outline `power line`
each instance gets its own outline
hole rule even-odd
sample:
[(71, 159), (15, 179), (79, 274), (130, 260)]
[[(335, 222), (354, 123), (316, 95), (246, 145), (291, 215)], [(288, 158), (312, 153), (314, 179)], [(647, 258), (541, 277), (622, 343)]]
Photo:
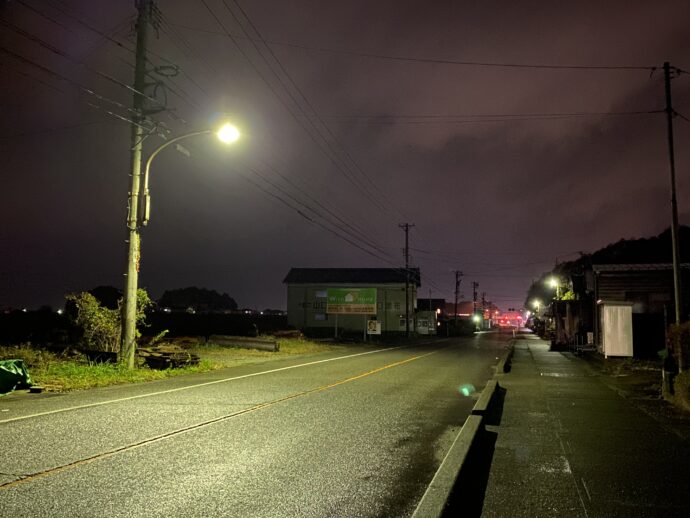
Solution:
[[(21, 70), (20, 68), (9, 63), (4, 62), (1, 64), (5, 67), (10, 68), (20, 75), (55, 91), (62, 94), (66, 93), (65, 91), (37, 77), (35, 77)], [(10, 103), (7, 103), (2, 105), (4, 106)]]
[[(375, 252), (363, 247), (348, 237), (333, 229), (327, 226), (317, 219), (310, 216), (303, 210), (297, 207), (281, 196), (263, 186), (242, 172), (237, 173), (249, 183), (268, 196), (276, 200), (280, 203), (298, 214), (298, 215), (312, 224), (326, 231), (353, 246), (359, 250), (371, 256), (394, 267), (393, 269), (402, 273), (406, 272), (404, 268), (397, 267), (395, 263), (386, 257), (382, 256)], [(439, 291), (443, 291), (430, 280), (426, 282)], [(255, 175), (257, 171), (250, 169)]]
[(253, 180), (245, 174), (239, 173), (244, 179), (267, 195), (277, 200), (282, 204), (286, 206), (311, 223), (332, 234), (363, 252), (379, 260), (391, 265), (395, 264), (386, 258), (379, 255), (363, 247), (351, 239), (343, 235), (306, 214), (301, 210), (291, 204), (285, 199), (273, 192), (272, 192)]
[(468, 61), (433, 58), (420, 58), (405, 56), (353, 51), (323, 47), (315, 47), (288, 43), (270, 42), (274, 44), (289, 47), (322, 52), (383, 60), (411, 63), (438, 64), (446, 65), (501, 68), (543, 69), (562, 70), (612, 70), (645, 71), (653, 72), (659, 67), (653, 66), (623, 65), (585, 65), (551, 64), (515, 63), (479, 61)]
[[(305, 188), (297, 186), (292, 179), (275, 168), (263, 162), (264, 167), (268, 169), (278, 176), (295, 190), (303, 195), (313, 203), (346, 226), (358, 234), (365, 235), (365, 231), (355, 223), (346, 221), (345, 216), (340, 216), (326, 206), (317, 198), (310, 195)], [(377, 246), (377, 249), (381, 249), (386, 247)], [(389, 255), (386, 251), (381, 250), (384, 254)]]
[(351, 117), (345, 117), (332, 120), (338, 123), (360, 123), (386, 125), (406, 125), (473, 124), (498, 123), (543, 120), (559, 120), (577, 118), (582, 118), (596, 116), (634, 116), (656, 114), (663, 113), (663, 110), (649, 110), (645, 111), (615, 112), (567, 113), (560, 114), (556, 113), (550, 114), (529, 116), (525, 115), (514, 115), (496, 116), (495, 118), (466, 116), (465, 118), (458, 118), (462, 116), (434, 117), (429, 117), (425, 119), (417, 120), (402, 119), (394, 117), (388, 119), (384, 118), (366, 117), (359, 118)]
[[(130, 85), (116, 79), (107, 74), (93, 69), (81, 61), (76, 59), (57, 48), (47, 43), (34, 35), (30, 34), (26, 36), (64, 58), (76, 64), (83, 66), (88, 70), (124, 88), (137, 94), (158, 105), (163, 105), (156, 99), (149, 96), (143, 92), (137, 90)], [(134, 50), (98, 28), (79, 17), (58, 6), (53, 3), (46, 0), (52, 7), (70, 19), (94, 33), (102, 37), (103, 41), (107, 41), (132, 54), (136, 54)], [(30, 6), (21, 0), (18, 2), (37, 15), (71, 33), (75, 33), (71, 29), (55, 19), (36, 9)], [(194, 108), (198, 108), (199, 105), (189, 96), (182, 95), (168, 85), (166, 86), (170, 92), (177, 96)], [(168, 112), (172, 117), (181, 122), (186, 122), (174, 114), (174, 111), (164, 107), (164, 111)], [(150, 52), (167, 63), (174, 64), (170, 60), (154, 52)], [(127, 60), (123, 60), (127, 65), (133, 69), (134, 65)], [(123, 23), (125, 23), (132, 18), (128, 17)]]
[[(339, 157), (328, 140), (314, 123), (300, 104), (289, 90), (282, 79), (270, 65), (267, 59), (252, 39), (248, 38), (253, 44), (257, 52), (271, 72), (276, 77), (296, 109), (300, 111), (305, 118), (304, 120), (298, 116), (278, 92), (274, 86), (267, 78), (239, 44), (236, 39), (226, 28), (222, 21), (209, 6), (205, 0), (201, 0), (207, 10), (223, 30), (225, 34), (233, 43), (245, 59), (261, 79), (269, 88), (273, 94), (293, 118), (303, 129), (324, 155), (350, 182), (356, 188), (374, 204), (380, 207), (380, 202), (359, 184), (352, 172), (338, 162)], [(237, 18), (224, 0), (223, 4), (236, 21)], [(305, 119), (313, 129), (314, 133), (304, 124)], [(316, 139), (315, 134), (322, 139), (323, 143)], [(245, 30), (240, 24), (241, 30)]]
[(468, 272), (467, 275), (469, 276), (487, 278), (485, 277), (496, 278), (533, 278), (535, 275), (529, 275), (507, 274), (492, 274), (484, 273)]
[(509, 269), (518, 268), (529, 266), (544, 265), (553, 264), (553, 260), (538, 261), (525, 263), (502, 264), (488, 263), (468, 262), (461, 259), (449, 256), (447, 257), (443, 257), (436, 254), (430, 254), (434, 258), (442, 260), (447, 263), (460, 262), (467, 266), (483, 266), (496, 267), (488, 270), (483, 270), (483, 272), (501, 271)]
[(47, 134), (52, 134), (70, 130), (88, 126), (103, 123), (102, 119), (97, 121), (93, 121), (78, 123), (60, 127), (43, 129), (29, 132), (25, 132), (8, 135), (0, 135), (0, 139), (8, 139), (28, 137), (37, 136)]
[(80, 83), (50, 69), (5, 47), (0, 47), (0, 52), (7, 54), (14, 58), (18, 61), (36, 68), (75, 87), (81, 91), (90, 95), (100, 100), (126, 110), (132, 113), (135, 111), (119, 102), (104, 96)]
[(260, 178), (265, 182), (302, 207), (322, 219), (326, 221), (331, 225), (355, 239), (361, 240), (365, 245), (382, 254), (387, 255), (387, 253), (365, 236), (353, 232), (330, 220), (317, 210), (299, 199), (294, 195), (290, 193), (274, 182), (268, 179), (257, 170), (254, 168), (248, 167), (249, 170)]
[[(185, 120), (176, 115), (173, 109), (168, 109), (162, 102), (131, 86), (103, 72), (95, 70), (81, 60), (74, 57), (36, 36), (12, 24), (4, 23), (20, 34), (72, 63), (82, 66), (89, 71), (150, 101), (161, 108), (160, 111), (166, 111), (171, 118), (186, 124)], [(134, 55), (135, 51), (81, 18), (51, 3), (52, 7), (89, 30), (101, 36), (103, 40), (112, 42)], [(49, 16), (20, 1), (21, 4), (35, 14), (73, 34), (75, 32), (71, 29)], [(200, 106), (189, 95), (185, 96), (179, 93), (167, 83), (166, 88), (173, 94), (177, 96), (195, 109)], [(126, 64), (133, 69), (134, 65), (129, 61), (119, 58)], [(158, 55), (159, 58), (169, 63), (173, 62), (162, 56)], [(125, 21), (119, 24), (126, 23), (130, 18), (129, 16)], [(186, 93), (180, 88), (185, 95)]]
[[(134, 49), (128, 47), (106, 33), (74, 15), (69, 13), (66, 9), (59, 7), (52, 2), (46, 0), (52, 8), (60, 12), (65, 16), (91, 31), (99, 35), (106, 40), (127, 51), (133, 54), (135, 53)], [(19, 4), (35, 13), (39, 16), (58, 25), (71, 32), (70, 29), (52, 18), (31, 6), (22, 0), (16, 0)]]
[(127, 84), (107, 74), (92, 68), (86, 64), (44, 40), (6, 20), (0, 18), (0, 23), (10, 28), (17, 33), (42, 47), (72, 63), (83, 67), (90, 72), (95, 74), (117, 85), (144, 97), (149, 100), (159, 104), (159, 101), (139, 91)]
[(540, 250), (536, 252), (499, 252), (495, 251), (485, 252), (477, 252), (473, 250), (464, 250), (448, 248), (443, 250), (439, 249), (430, 249), (426, 250), (415, 248), (411, 248), (412, 250), (424, 253), (436, 254), (434, 253), (444, 254), (446, 251), (460, 254), (484, 256), (511, 256), (515, 255), (520, 256), (531, 256), (538, 255), (540, 256), (550, 254), (559, 257), (564, 257), (580, 253), (579, 251), (563, 252), (542, 251)]
[[(387, 198), (386, 194), (375, 184), (371, 178), (358, 164), (337, 137), (319, 115), (316, 109), (306, 96), (301, 88), (296, 83), (281, 61), (276, 55), (271, 47), (266, 44), (266, 40), (248, 15), (239, 3), (235, 0), (231, 0), (233, 4), (237, 7), (270, 54), (292, 86), (302, 99), (331, 138), (339, 148), (341, 152), (368, 183), (382, 198)], [(240, 21), (234, 14), (224, 0), (223, 1), (237, 23), (241, 28), (245, 35), (249, 36), (241, 25)], [(260, 54), (260, 50), (255, 46)], [(348, 163), (344, 159), (343, 163)]]
[[(367, 58), (412, 63), (435, 64), (462, 66), (508, 68), (567, 70), (597, 70), (604, 71), (608, 70), (633, 71), (644, 71), (653, 72), (660, 67), (648, 65), (587, 65), (565, 64), (547, 64), (508, 62), (470, 61), (435, 58), (422, 58), (407, 56), (347, 50), (321, 46), (306, 45), (270, 40), (265, 40), (267, 44), (305, 50)], [(216, 31), (187, 26), (182, 24), (174, 24), (177, 26), (188, 30), (213, 34), (221, 34)]]
[(327, 115), (323, 116), (324, 119), (337, 121), (342, 120), (385, 120), (389, 119), (412, 120), (418, 119), (421, 120), (448, 120), (484, 119), (505, 118), (512, 119), (552, 117), (577, 117), (600, 116), (614, 116), (641, 115), (661, 113), (665, 110), (659, 109), (655, 110), (617, 111), (570, 112), (515, 113), (509, 114), (502, 113), (492, 114), (380, 114), (358, 115)]
[[(216, 69), (212, 67), (203, 55), (196, 52), (187, 39), (168, 22), (166, 17), (161, 12), (161, 30), (168, 38), (178, 50), (185, 54), (178, 41), (187, 49), (191, 57), (203, 64), (207, 71), (214, 75), (220, 75)], [(208, 96), (208, 91), (192, 76), (187, 73), (183, 67), (180, 67), (180, 71), (185, 78), (204, 94)]]

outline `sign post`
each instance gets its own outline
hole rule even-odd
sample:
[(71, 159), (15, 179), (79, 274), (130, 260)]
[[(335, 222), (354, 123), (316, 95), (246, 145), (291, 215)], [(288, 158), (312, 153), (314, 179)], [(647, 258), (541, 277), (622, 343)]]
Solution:
[(367, 340), (367, 316), (365, 315), (363, 315), (363, 341), (366, 342)]
[(366, 342), (367, 328), (367, 315), (376, 315), (377, 311), (377, 292), (376, 288), (327, 288), (327, 299), (326, 314), (335, 314), (335, 333), (337, 337), (338, 315), (364, 315), (364, 339)]

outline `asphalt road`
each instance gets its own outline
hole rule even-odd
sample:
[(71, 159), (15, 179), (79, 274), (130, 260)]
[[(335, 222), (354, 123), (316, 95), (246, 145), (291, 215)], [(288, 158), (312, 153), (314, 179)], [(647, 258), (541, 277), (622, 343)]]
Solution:
[(0, 399), (0, 515), (13, 517), (144, 516), (148, 517), (273, 516), (410, 516), (451, 443), (470, 412), (476, 397), (462, 395), (460, 387), (471, 383), (480, 392), (493, 373), (493, 368), (512, 335), (491, 333), (465, 338), (434, 340), (422, 345), (384, 349), (354, 348), (348, 351), (243, 367), (158, 382), (67, 394)]

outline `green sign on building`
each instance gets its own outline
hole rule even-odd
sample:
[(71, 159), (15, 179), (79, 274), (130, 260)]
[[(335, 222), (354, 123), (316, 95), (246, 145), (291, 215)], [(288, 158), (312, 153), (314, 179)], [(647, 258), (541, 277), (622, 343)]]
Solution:
[(326, 312), (330, 314), (377, 314), (377, 296), (377, 292), (376, 288), (327, 288), (327, 305)]

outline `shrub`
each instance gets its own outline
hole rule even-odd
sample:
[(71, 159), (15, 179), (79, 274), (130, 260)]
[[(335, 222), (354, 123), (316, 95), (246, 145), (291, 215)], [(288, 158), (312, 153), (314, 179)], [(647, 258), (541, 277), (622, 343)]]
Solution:
[[(75, 324), (82, 330), (82, 345), (87, 349), (111, 352), (117, 352), (120, 346), (121, 324), (121, 311), (122, 299), (118, 304), (118, 309), (110, 309), (101, 305), (99, 301), (91, 293), (85, 292), (70, 294), (66, 298), (76, 306)], [(144, 289), (138, 289), (137, 294), (137, 314), (136, 321), (137, 327), (145, 325), (145, 312), (153, 303)], [(137, 338), (141, 335), (137, 328)]]

